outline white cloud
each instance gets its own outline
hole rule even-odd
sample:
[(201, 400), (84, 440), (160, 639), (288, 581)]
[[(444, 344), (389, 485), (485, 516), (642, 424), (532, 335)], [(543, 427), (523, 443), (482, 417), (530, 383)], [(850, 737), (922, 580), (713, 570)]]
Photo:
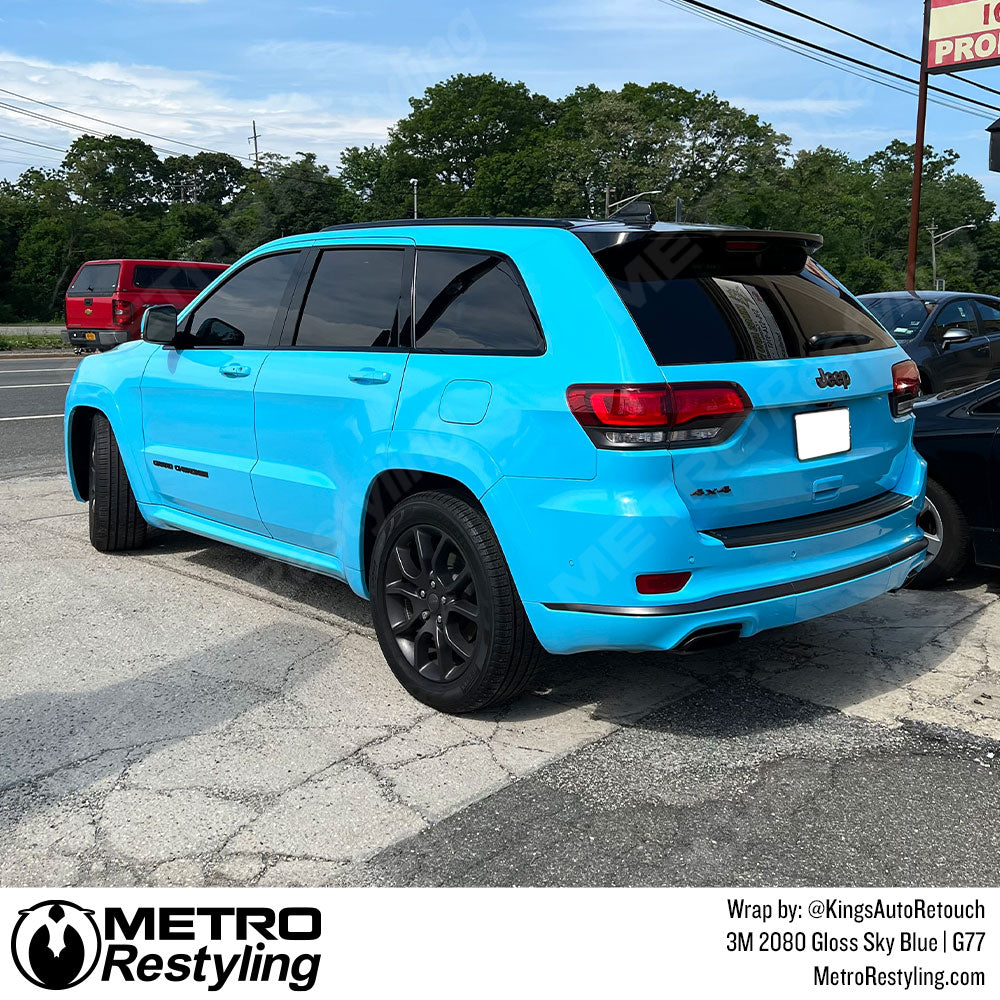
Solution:
[[(124, 127), (164, 136), (167, 140), (138, 136), (153, 145), (181, 154), (197, 151), (179, 143), (231, 153), (247, 161), (252, 119), (256, 121), (263, 151), (292, 155), (298, 151), (315, 151), (321, 161), (336, 169), (341, 151), (351, 145), (383, 141), (398, 115), (350, 114), (336, 108), (329, 97), (290, 90), (277, 90), (259, 98), (228, 96), (215, 78), (153, 66), (128, 65), (121, 63), (62, 64), (0, 51), (0, 87), (65, 109), (58, 111), (0, 94), (0, 101), (73, 124), (72, 131), (0, 107), (0, 133), (66, 148), (81, 131), (131, 134)], [(3, 139), (4, 146), (20, 150), (17, 160), (58, 158), (58, 153)], [(102, 124), (77, 117), (69, 112), (81, 112), (116, 124)], [(18, 168), (0, 163), (0, 175), (18, 173)]]
[(856, 110), (864, 106), (867, 102), (861, 99), (813, 98), (806, 97), (785, 99), (764, 99), (740, 97), (728, 98), (730, 103), (740, 106), (755, 114), (763, 115), (770, 114), (784, 114), (800, 112), (813, 115), (842, 115)]

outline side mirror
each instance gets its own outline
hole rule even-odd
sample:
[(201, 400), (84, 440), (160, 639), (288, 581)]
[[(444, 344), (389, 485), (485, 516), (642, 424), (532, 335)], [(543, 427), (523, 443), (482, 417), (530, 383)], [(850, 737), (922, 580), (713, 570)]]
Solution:
[(971, 341), (972, 335), (967, 329), (956, 328), (947, 331), (942, 338), (942, 347), (946, 350), (951, 347)]
[(163, 345), (171, 345), (175, 343), (177, 338), (177, 327), (178, 311), (173, 305), (157, 305), (147, 308), (142, 317), (140, 327), (142, 339), (148, 342)]

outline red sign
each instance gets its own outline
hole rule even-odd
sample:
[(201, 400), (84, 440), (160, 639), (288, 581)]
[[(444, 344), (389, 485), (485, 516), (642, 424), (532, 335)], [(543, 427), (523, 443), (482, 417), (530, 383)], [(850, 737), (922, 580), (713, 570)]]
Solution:
[(1000, 65), (1000, 2), (981, 0), (931, 0), (931, 19), (927, 69), (931, 72), (946, 72)]

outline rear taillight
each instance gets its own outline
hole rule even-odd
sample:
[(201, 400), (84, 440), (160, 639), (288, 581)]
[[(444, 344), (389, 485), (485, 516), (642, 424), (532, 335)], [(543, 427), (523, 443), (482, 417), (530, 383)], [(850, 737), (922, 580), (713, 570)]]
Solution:
[(916, 365), (911, 359), (893, 364), (892, 372), (893, 388), (890, 397), (890, 404), (894, 416), (902, 416), (912, 411), (914, 402), (921, 394), (921, 380), (919, 371)]
[(112, 298), (112, 305), (113, 323), (117, 326), (124, 327), (129, 325), (132, 320), (132, 305), (128, 300), (116, 298)]
[(575, 385), (566, 390), (570, 410), (598, 447), (620, 449), (648, 449), (686, 447), (719, 443), (731, 435), (742, 422), (752, 405), (741, 387), (732, 383), (692, 383), (675, 385)]

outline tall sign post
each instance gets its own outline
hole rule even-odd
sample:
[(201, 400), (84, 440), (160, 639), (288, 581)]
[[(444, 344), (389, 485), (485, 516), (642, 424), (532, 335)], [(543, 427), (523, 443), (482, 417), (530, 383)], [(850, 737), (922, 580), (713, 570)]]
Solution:
[(918, 107), (907, 277), (907, 290), (915, 291), (920, 209), (929, 75), (1000, 65), (1000, 3), (995, 0), (924, 0), (924, 22)]

